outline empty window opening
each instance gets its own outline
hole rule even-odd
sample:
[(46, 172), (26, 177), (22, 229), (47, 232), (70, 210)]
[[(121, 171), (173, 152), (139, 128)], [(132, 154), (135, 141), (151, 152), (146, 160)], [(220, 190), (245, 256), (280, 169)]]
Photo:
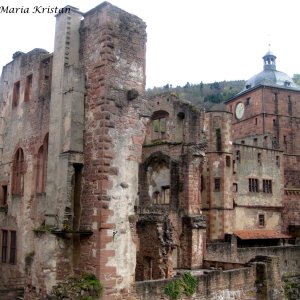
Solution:
[(235, 161), (238, 162), (242, 161), (241, 160), (240, 152), (238, 149), (236, 152), (236, 157)]
[(238, 184), (237, 183), (233, 183), (233, 192), (238, 192)]
[(21, 196), (23, 195), (24, 183), (25, 165), (24, 167), (24, 154), (22, 149), (20, 148), (19, 147), (15, 154), (13, 162), (12, 190), (12, 194), (17, 196)]
[(261, 153), (258, 153), (257, 156), (257, 161), (260, 166), (262, 164), (262, 160)]
[(277, 124), (276, 119), (273, 119), (273, 126), (275, 127)]
[(37, 193), (44, 193), (46, 188), (47, 172), (48, 149), (48, 139), (49, 135), (47, 134), (44, 139), (43, 144), (39, 149), (37, 157), (37, 176), (36, 189)]
[(253, 140), (253, 145), (256, 146), (257, 146), (258, 142), (258, 140), (259, 139), (255, 138)]
[(221, 152), (222, 150), (222, 146), (221, 133), (221, 129), (219, 128), (217, 129), (216, 130), (216, 150), (217, 152)]
[(258, 123), (258, 119), (256, 117), (255, 119), (255, 125), (259, 124)]
[(266, 193), (272, 193), (272, 180), (264, 179), (263, 180), (263, 192)]
[(11, 231), (10, 234), (10, 264), (16, 264), (16, 252), (17, 242), (17, 238), (16, 231)]
[(245, 144), (245, 141), (243, 140), (242, 139), (241, 144)]
[(250, 97), (246, 99), (245, 105), (248, 106), (250, 103)]
[(276, 156), (276, 163), (277, 167), (280, 167), (280, 157), (278, 156)]
[(229, 155), (226, 155), (226, 167), (230, 167), (231, 165), (231, 159)]
[(249, 178), (249, 192), (259, 192), (259, 190), (258, 179), (254, 178)]
[(7, 185), (2, 185), (2, 205), (5, 206), (7, 205), (7, 200), (8, 194), (7, 189)]
[(32, 98), (32, 74), (31, 74), (27, 76), (26, 81), (25, 90), (24, 101), (30, 101)]
[(259, 226), (264, 227), (265, 225), (265, 215), (263, 214), (259, 214), (258, 218), (259, 216), (258, 220), (259, 218)]
[(284, 134), (283, 138), (285, 145), (287, 143), (287, 139), (285, 135)]
[(20, 94), (20, 81), (17, 81), (19, 82), (14, 83), (13, 94), (13, 101), (12, 106), (15, 107), (19, 104)]
[(214, 187), (215, 192), (219, 192), (221, 189), (221, 178), (215, 178), (214, 182), (215, 180), (215, 189)]
[(1, 257), (1, 261), (2, 263), (6, 263), (7, 261), (7, 255), (8, 239), (8, 231), (6, 230), (2, 230), (2, 240)]
[(167, 121), (168, 113), (163, 111), (158, 111), (153, 114), (152, 123), (152, 140), (163, 139), (164, 139), (168, 136), (166, 134), (167, 132)]

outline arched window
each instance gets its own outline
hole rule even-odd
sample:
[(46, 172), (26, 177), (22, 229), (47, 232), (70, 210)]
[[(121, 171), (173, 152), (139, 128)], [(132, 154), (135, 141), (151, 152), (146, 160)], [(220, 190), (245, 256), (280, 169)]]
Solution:
[(18, 148), (14, 156), (13, 164), (12, 189), (12, 195), (21, 196), (23, 195), (24, 183), (25, 166), (24, 163), (24, 153), (22, 149), (23, 148)]
[(37, 193), (41, 193), (45, 192), (47, 173), (47, 168), (48, 148), (48, 139), (49, 135), (47, 134), (44, 139), (43, 144), (39, 149), (37, 156), (37, 174), (36, 187), (36, 191)]

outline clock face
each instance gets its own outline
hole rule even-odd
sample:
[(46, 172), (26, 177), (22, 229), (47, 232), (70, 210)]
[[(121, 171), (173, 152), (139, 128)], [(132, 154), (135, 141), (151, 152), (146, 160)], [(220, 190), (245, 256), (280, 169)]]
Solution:
[(243, 117), (244, 113), (244, 104), (240, 102), (241, 103), (238, 103), (235, 110), (235, 114), (237, 119), (241, 119)]

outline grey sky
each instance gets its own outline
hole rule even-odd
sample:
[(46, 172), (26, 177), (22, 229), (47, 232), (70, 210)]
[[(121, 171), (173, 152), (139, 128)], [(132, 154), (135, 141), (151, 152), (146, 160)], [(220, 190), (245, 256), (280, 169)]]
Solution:
[[(111, 3), (142, 18), (147, 24), (148, 41), (147, 46), (147, 87), (160, 86), (167, 84), (183, 85), (187, 82), (193, 83), (243, 79), (247, 79), (262, 70), (263, 63), (262, 57), (268, 50), (268, 44), (271, 43), (271, 50), (277, 55), (277, 69), (286, 73), (291, 76), (295, 73), (300, 73), (300, 55), (299, 22), (300, 0), (254, 0), (250, 1), (240, 0), (151, 0), (110, 0)], [(53, 51), (55, 20), (54, 14), (10, 14), (0, 13), (1, 48), (0, 67), (11, 61), (12, 53), (19, 51), (27, 52), (34, 48), (43, 48), (51, 52)], [(90, 0), (86, 1), (78, 0), (3, 0), (0, 5), (14, 7), (56, 6), (62, 7), (68, 4), (76, 7), (85, 12), (102, 2), (101, 0)]]

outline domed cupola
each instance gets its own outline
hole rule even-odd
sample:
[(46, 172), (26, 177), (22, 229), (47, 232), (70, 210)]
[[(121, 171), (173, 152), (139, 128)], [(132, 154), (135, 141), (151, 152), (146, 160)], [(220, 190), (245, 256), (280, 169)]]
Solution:
[(269, 51), (263, 56), (264, 64), (264, 70), (276, 70), (276, 56), (270, 51)]
[(300, 86), (295, 83), (287, 74), (276, 70), (276, 57), (270, 50), (263, 56), (264, 66), (263, 71), (250, 78), (246, 83), (243, 90), (239, 94), (244, 92), (250, 89), (252, 89), (258, 86), (265, 86), (276, 87), (295, 90), (300, 90)]

